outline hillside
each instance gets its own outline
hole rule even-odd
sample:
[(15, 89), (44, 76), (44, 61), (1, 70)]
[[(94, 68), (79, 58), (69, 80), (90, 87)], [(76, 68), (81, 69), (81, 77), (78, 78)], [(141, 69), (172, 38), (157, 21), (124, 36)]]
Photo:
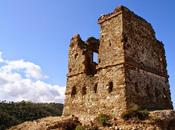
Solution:
[(63, 104), (55, 103), (34, 103), (22, 101), (23, 102), (16, 102), (18, 103), (12, 102), (8, 102), (10, 103), (4, 102), (0, 102), (0, 130), (3, 130), (15, 125), (22, 123), (26, 121), (30, 121), (45, 117), (52, 116), (60, 116), (62, 113), (63, 108)]
[[(103, 115), (98, 117), (93, 121), (89, 124), (81, 122), (79, 118), (74, 116), (50, 117), (39, 119), (38, 120), (25, 122), (9, 129), (12, 130), (175, 130), (175, 111), (171, 110), (160, 110), (158, 111), (150, 111), (149, 113), (149, 117), (144, 120), (136, 118), (136, 117), (133, 118), (128, 120), (118, 119), (114, 117), (107, 117)], [(133, 115), (136, 116), (138, 115)]]

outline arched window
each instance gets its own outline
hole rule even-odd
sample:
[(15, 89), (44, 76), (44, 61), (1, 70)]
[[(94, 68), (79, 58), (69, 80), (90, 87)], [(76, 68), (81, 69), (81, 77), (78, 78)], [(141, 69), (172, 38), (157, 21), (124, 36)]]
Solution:
[(82, 90), (82, 95), (86, 95), (86, 87), (83, 87)]
[(113, 82), (111, 80), (108, 85), (108, 93), (111, 93), (113, 90)]
[(77, 93), (76, 87), (74, 85), (71, 92), (71, 97), (74, 97)]
[(96, 92), (97, 94), (97, 88), (98, 84), (96, 83), (93, 89), (95, 94)]
[(77, 52), (74, 56), (74, 57), (76, 60), (78, 56)]
[(97, 63), (98, 65), (98, 53), (94, 52), (93, 53), (93, 62)]
[(73, 71), (71, 70), (73, 69), (69, 68), (69, 72)]

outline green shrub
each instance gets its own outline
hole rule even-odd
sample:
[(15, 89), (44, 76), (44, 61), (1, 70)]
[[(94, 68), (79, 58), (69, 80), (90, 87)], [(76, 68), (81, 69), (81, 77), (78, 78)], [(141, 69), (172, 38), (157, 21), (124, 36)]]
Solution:
[(98, 127), (96, 126), (91, 126), (86, 130), (98, 130)]
[(75, 130), (98, 130), (98, 127), (96, 126), (87, 126), (89, 125), (85, 126), (79, 125), (77, 126), (76, 126)]
[(149, 114), (149, 112), (145, 109), (146, 110), (142, 110), (138, 107), (134, 107), (136, 106), (133, 107), (126, 111), (122, 113), (121, 117), (123, 118), (121, 119), (128, 120), (132, 119), (139, 120), (144, 120), (148, 118)]
[(30, 121), (38, 119), (49, 116), (55, 116), (62, 115), (63, 106), (62, 104), (54, 103), (34, 103), (22, 101), (23, 102), (8, 102), (2, 101), (4, 102), (0, 102), (0, 130), (2, 130), (10, 128), (12, 126), (22, 123), (26, 121)]
[(77, 125), (75, 130), (86, 130), (85, 126), (79, 125), (78, 126)]
[(100, 125), (105, 126), (110, 125), (109, 122), (110, 117), (108, 115), (104, 114), (100, 114), (98, 117), (98, 123), (99, 121)]
[(10, 127), (11, 126), (16, 124), (20, 122), (15, 118), (7, 113), (3, 112), (0, 112), (0, 130), (4, 130)]

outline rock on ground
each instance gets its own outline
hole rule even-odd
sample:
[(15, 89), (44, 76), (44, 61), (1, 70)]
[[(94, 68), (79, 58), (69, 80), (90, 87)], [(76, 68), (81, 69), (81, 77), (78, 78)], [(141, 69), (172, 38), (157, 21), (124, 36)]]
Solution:
[[(114, 118), (110, 120), (110, 124), (112, 125), (104, 127), (99, 125), (96, 121), (91, 122), (91, 125), (86, 129), (84, 130), (175, 130), (175, 111), (171, 110), (160, 110), (158, 111), (154, 111), (150, 112), (149, 119), (143, 121), (139, 120), (133, 120), (125, 121), (121, 119), (116, 119)], [(33, 121), (26, 122), (19, 125), (13, 127), (8, 130), (75, 130), (76, 126), (79, 125), (83, 125), (78, 119), (77, 117), (73, 116), (69, 116), (67, 117), (49, 117)], [(84, 124), (85, 125), (87, 125), (88, 124)], [(80, 129), (83, 130), (85, 129)]]

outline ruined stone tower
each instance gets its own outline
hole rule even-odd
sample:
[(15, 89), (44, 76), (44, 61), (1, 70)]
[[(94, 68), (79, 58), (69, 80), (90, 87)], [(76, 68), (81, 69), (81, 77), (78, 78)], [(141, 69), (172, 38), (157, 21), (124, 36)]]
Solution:
[[(100, 38), (99, 40), (91, 37), (85, 42), (77, 35), (72, 38), (69, 50), (69, 63), (68, 68), (66, 97), (63, 115), (65, 116), (70, 115), (76, 115), (82, 120), (91, 120), (99, 113), (103, 113), (118, 116), (124, 111), (128, 109), (132, 104), (136, 104), (141, 107), (149, 110), (166, 109), (172, 109), (172, 104), (171, 100), (168, 80), (168, 76), (166, 68), (166, 61), (164, 47), (162, 43), (156, 39), (154, 30), (149, 23), (126, 8), (121, 6), (109, 14), (100, 17), (98, 21), (101, 27)], [(93, 56), (96, 52), (98, 55), (98, 63), (94, 62)]]

